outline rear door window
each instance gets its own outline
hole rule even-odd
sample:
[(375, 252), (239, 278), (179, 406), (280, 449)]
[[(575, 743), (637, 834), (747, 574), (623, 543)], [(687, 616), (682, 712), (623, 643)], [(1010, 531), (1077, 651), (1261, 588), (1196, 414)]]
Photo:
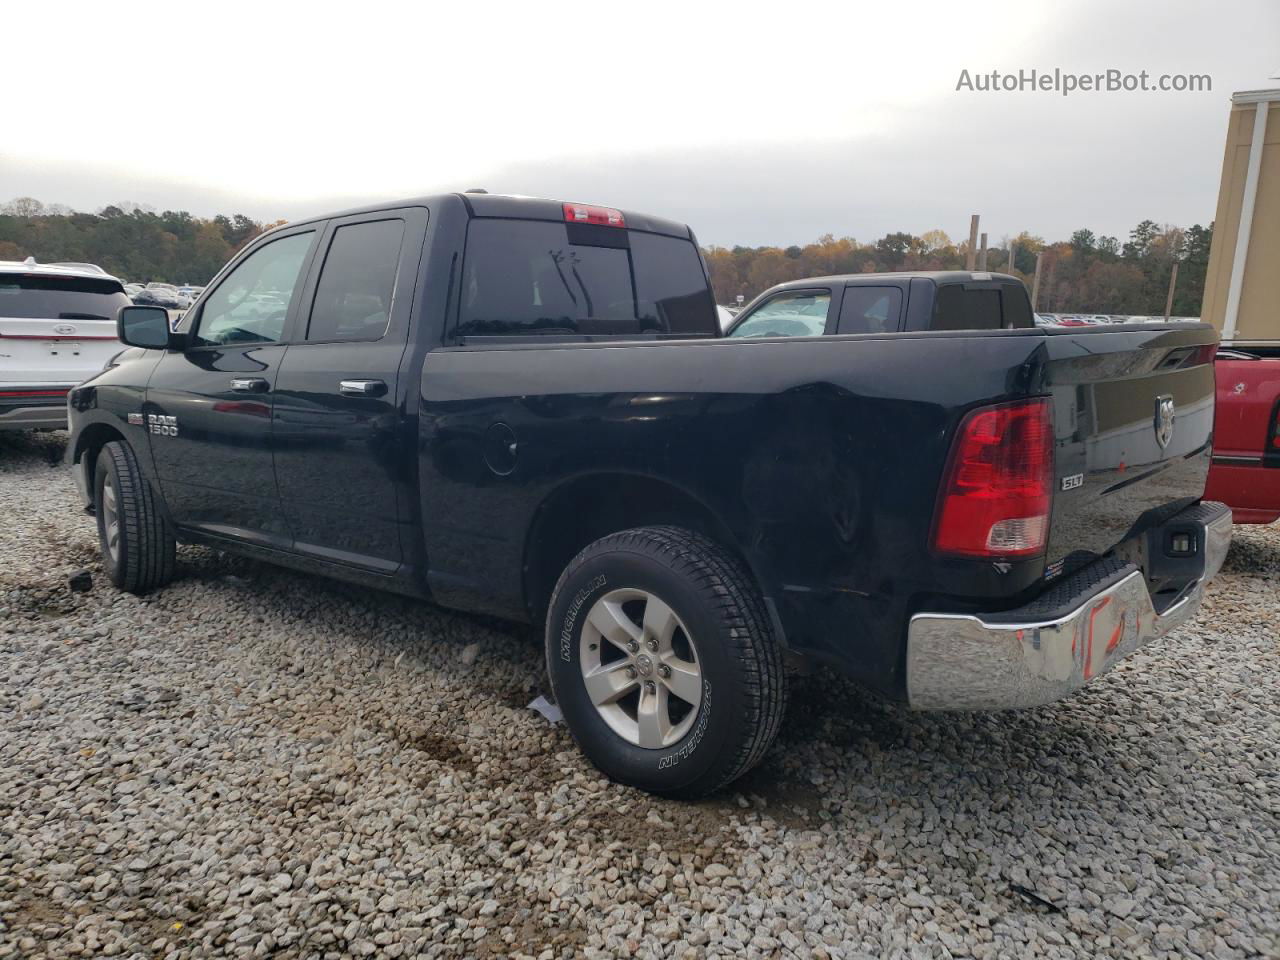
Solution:
[(309, 341), (371, 341), (380, 339), (387, 331), (404, 231), (404, 222), (398, 218), (340, 226), (334, 232), (317, 285), (306, 336)]
[(0, 274), (0, 317), (31, 319), (90, 320), (115, 320), (117, 309), (130, 303), (120, 283), (115, 279), (85, 277)]
[(897, 332), (900, 328), (899, 320), (902, 297), (900, 289), (896, 287), (866, 286), (859, 285), (846, 287), (841, 305), (837, 333), (844, 334), (880, 333)]
[(713, 337), (719, 332), (714, 303), (696, 246), (687, 239), (599, 225), (475, 218), (468, 227), (457, 334), (461, 336), (518, 335), (675, 335)]

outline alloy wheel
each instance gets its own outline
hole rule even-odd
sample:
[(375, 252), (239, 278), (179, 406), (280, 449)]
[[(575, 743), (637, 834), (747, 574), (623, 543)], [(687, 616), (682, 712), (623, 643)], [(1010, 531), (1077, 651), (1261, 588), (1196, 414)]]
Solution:
[(589, 611), (582, 631), (579, 662), (587, 695), (607, 725), (627, 742), (646, 749), (661, 749), (680, 741), (693, 726), (703, 695), (702, 674), (694, 641), (679, 617), (661, 598), (645, 590), (620, 587), (599, 598)]
[(103, 479), (102, 494), (102, 504), (104, 528), (106, 545), (110, 558), (114, 562), (118, 562), (119, 556), (120, 521), (116, 493), (111, 473), (107, 472)]

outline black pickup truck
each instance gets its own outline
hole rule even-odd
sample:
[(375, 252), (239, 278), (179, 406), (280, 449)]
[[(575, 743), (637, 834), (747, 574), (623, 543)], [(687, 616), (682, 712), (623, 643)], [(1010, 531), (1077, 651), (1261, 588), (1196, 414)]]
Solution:
[(1208, 326), (871, 332), (829, 336), (720, 338), (704, 264), (688, 227), (634, 212), (532, 199), (456, 193), (287, 224), (255, 240), (213, 280), (174, 332), (155, 307), (123, 307), (118, 332), (130, 348), (69, 395), (69, 460), (89, 511), (96, 514), (106, 568), (119, 588), (146, 592), (172, 579), (175, 541), (200, 543), (465, 609), (545, 624), (549, 678), (573, 737), (609, 776), (660, 793), (692, 797), (719, 788), (760, 760), (785, 711), (788, 664), (833, 663), (876, 691), (923, 709), (993, 709), (1039, 705), (1065, 695), (1193, 614), (1230, 541), (1230, 511), (1201, 499), (1211, 453), (1214, 333)]

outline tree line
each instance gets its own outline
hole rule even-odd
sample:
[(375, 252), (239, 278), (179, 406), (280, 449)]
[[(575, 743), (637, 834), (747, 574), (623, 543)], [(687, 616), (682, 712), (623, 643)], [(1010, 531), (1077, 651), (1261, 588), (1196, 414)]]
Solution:
[[(95, 262), (112, 274), (129, 280), (205, 284), (244, 244), (281, 221), (264, 224), (242, 214), (201, 219), (185, 211), (155, 211), (141, 204), (120, 203), (86, 214), (26, 197), (0, 205), (0, 259)], [(1197, 225), (1186, 229), (1145, 220), (1132, 229), (1126, 242), (1081, 228), (1065, 241), (1048, 242), (1025, 231), (988, 250), (988, 269), (1018, 275), (1031, 288), (1037, 254), (1044, 254), (1037, 307), (1039, 311), (1163, 315), (1172, 264), (1180, 264), (1172, 314), (1199, 316), (1213, 228)], [(917, 234), (896, 231), (870, 243), (827, 235), (805, 246), (709, 248), (705, 252), (715, 292), (720, 303), (748, 300), (776, 283), (813, 276), (884, 271), (965, 269), (968, 241), (955, 242), (940, 229)]]
[(0, 205), (0, 260), (22, 260), (31, 255), (39, 262), (69, 261), (94, 263), (115, 276), (132, 281), (203, 285), (242, 247), (265, 230), (278, 224), (264, 224), (242, 214), (200, 219), (183, 210), (157, 212), (142, 204), (123, 203), (106, 206), (96, 213), (78, 212), (57, 204), (47, 206), (32, 198), (24, 197)]
[[(1180, 264), (1171, 313), (1176, 316), (1200, 316), (1213, 227), (1194, 226), (1186, 229), (1145, 220), (1132, 229), (1127, 242), (1080, 228), (1066, 241), (1049, 242), (1025, 231), (988, 249), (987, 269), (1016, 275), (1031, 289), (1037, 255), (1043, 254), (1037, 308), (1040, 312), (1151, 315), (1163, 315), (1173, 264)], [(740, 294), (746, 301), (777, 283), (816, 276), (871, 272), (965, 270), (968, 251), (968, 239), (957, 243), (939, 229), (917, 235), (897, 231), (869, 244), (848, 237), (824, 236), (806, 246), (709, 248), (705, 252), (718, 301), (731, 304)]]

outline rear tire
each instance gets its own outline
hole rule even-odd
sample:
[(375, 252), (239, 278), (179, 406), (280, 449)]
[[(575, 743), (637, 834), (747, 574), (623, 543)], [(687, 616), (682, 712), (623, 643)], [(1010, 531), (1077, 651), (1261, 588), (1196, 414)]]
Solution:
[(176, 544), (172, 530), (162, 512), (149, 482), (142, 472), (132, 449), (123, 442), (113, 441), (104, 445), (97, 459), (94, 480), (95, 491), (94, 504), (104, 565), (113, 584), (121, 589), (138, 595), (169, 583), (174, 576)]
[(690, 798), (712, 793), (740, 776), (761, 760), (778, 732), (786, 705), (786, 682), (781, 653), (757, 587), (742, 563), (714, 541), (685, 529), (659, 525), (620, 532), (594, 542), (573, 559), (557, 582), (548, 613), (546, 641), (548, 667), (552, 688), (572, 736), (589, 759), (612, 779), (661, 795)]

